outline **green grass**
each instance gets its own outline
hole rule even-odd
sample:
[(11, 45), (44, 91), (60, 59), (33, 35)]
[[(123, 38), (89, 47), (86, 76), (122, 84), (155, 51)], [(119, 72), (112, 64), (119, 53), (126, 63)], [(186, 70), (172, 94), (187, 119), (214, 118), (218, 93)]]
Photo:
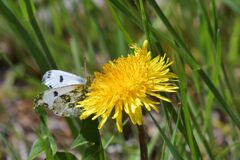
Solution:
[[(7, 92), (8, 88), (19, 90), (18, 95), (0, 94), (0, 107), (8, 108), (7, 103), (1, 103), (4, 98), (13, 101), (20, 99), (32, 101), (37, 94), (44, 90), (40, 80), (41, 74), (50, 69), (59, 69), (85, 76), (100, 70), (102, 65), (110, 59), (114, 59), (121, 56), (125, 56), (132, 51), (127, 48), (131, 44), (136, 43), (141, 44), (144, 39), (149, 40), (149, 48), (153, 56), (167, 54), (174, 62), (171, 70), (179, 76), (177, 83), (179, 87), (177, 94), (166, 94), (174, 103), (161, 102), (160, 113), (153, 112), (145, 115), (146, 128), (153, 130), (155, 132), (148, 132), (148, 152), (149, 159), (223, 159), (240, 159), (239, 151), (240, 147), (239, 139), (240, 119), (240, 85), (239, 80), (240, 38), (240, 3), (236, 0), (213, 0), (209, 2), (200, 0), (194, 1), (162, 1), (158, 4), (155, 0), (144, 1), (140, 0), (106, 0), (101, 6), (89, 0), (77, 1), (69, 1), (70, 7), (67, 7), (64, 1), (53, 1), (39, 2), (23, 0), (13, 1), (0, 0), (0, 42), (7, 45), (10, 49), (0, 49), (0, 57), (1, 67), (8, 73), (14, 73), (13, 81), (20, 82), (28, 87), (24, 90), (19, 86), (9, 82), (6, 90), (0, 88), (3, 93)], [(87, 159), (106, 159), (112, 156), (125, 159), (139, 159), (139, 150), (137, 129), (130, 121), (125, 121), (126, 129), (123, 134), (117, 132), (113, 121), (109, 120), (107, 125), (100, 132), (97, 128), (98, 122), (89, 120), (81, 121), (77, 118), (66, 118), (65, 120), (71, 132), (72, 145), (65, 146), (63, 150), (48, 125), (50, 119), (45, 110), (39, 109), (36, 115), (40, 120), (38, 126), (32, 129), (37, 138), (33, 141), (24, 141), (27, 147), (27, 153), (30, 160), (42, 154), (49, 159), (74, 159), (74, 153), (80, 154)], [(0, 143), (7, 147), (4, 151), (0, 146), (0, 152), (15, 158), (22, 154), (14, 147), (14, 142), (5, 140), (4, 136), (0, 135)], [(10, 130), (9, 134), (14, 135), (16, 128), (9, 128), (0, 120), (0, 125)], [(120, 145), (120, 150), (110, 154), (110, 148)], [(6, 85), (3, 78), (1, 86)], [(11, 118), (10, 122), (14, 124), (15, 120)], [(74, 150), (73, 155), (69, 152)]]

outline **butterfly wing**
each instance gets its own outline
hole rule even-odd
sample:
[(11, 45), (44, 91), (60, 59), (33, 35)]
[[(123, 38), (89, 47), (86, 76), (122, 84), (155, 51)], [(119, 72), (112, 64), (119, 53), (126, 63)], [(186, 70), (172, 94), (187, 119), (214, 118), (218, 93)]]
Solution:
[(81, 100), (84, 99), (84, 95), (85, 97), (83, 90), (84, 86), (82, 85), (68, 85), (70, 86), (66, 86), (58, 88), (51, 89), (44, 92), (36, 97), (35, 102), (35, 107), (40, 106), (46, 107), (53, 111), (56, 115), (67, 117), (75, 117), (80, 115), (81, 109), (79, 108), (75, 108), (76, 103)]
[(59, 70), (49, 70), (44, 74), (42, 79), (42, 83), (49, 87), (51, 89), (62, 87), (70, 85), (79, 84), (85, 84), (86, 82), (87, 81), (83, 78), (74, 74), (66, 72)]

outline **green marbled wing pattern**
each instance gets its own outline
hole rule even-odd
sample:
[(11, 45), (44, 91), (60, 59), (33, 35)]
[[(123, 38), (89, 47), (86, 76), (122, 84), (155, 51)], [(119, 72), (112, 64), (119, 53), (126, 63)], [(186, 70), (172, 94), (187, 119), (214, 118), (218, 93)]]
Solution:
[(68, 117), (76, 117), (80, 115), (81, 113), (81, 109), (79, 108), (75, 108), (76, 103), (84, 99), (85, 97), (85, 86), (80, 84), (76, 85), (71, 85), (58, 88), (51, 89), (44, 92), (36, 97), (34, 102), (35, 107), (39, 107), (42, 106), (47, 108), (53, 111), (53, 113), (59, 116)]

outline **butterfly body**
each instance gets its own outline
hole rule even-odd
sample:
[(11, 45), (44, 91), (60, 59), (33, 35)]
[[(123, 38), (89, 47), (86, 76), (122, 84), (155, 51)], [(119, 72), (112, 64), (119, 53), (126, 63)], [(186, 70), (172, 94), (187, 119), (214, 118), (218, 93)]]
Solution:
[(35, 99), (35, 107), (42, 106), (47, 108), (53, 111), (53, 113), (59, 116), (70, 117), (74, 117), (79, 116), (81, 112), (81, 108), (76, 108), (76, 103), (84, 99), (87, 91), (88, 85), (87, 81), (83, 78), (73, 74), (66, 72), (58, 70), (50, 70), (43, 75), (42, 83), (48, 86), (49, 90), (44, 91), (42, 94), (38, 95)]

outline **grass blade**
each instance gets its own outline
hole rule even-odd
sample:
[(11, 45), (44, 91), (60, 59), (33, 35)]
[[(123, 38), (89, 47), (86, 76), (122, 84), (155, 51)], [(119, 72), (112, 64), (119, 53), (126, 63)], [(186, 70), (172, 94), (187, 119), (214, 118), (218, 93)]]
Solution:
[(126, 40), (129, 44), (133, 44), (134, 42), (126, 30), (125, 30), (123, 25), (119, 17), (113, 8), (113, 7), (109, 0), (106, 1), (108, 7), (110, 10), (113, 16), (113, 17), (115, 20), (118, 26), (122, 32)]
[[(201, 157), (200, 150), (199, 152), (198, 145), (194, 145), (194, 143), (193, 138), (194, 140), (193, 130), (192, 126), (190, 122), (191, 122), (189, 111), (189, 108), (187, 100), (187, 89), (186, 82), (187, 84), (186, 74), (184, 69), (181, 69), (179, 77), (180, 87), (179, 87), (180, 89), (181, 99), (183, 107), (183, 121), (186, 128), (187, 137), (189, 144), (190, 149), (192, 154), (192, 159), (196, 160)], [(178, 63), (178, 66), (180, 66), (180, 63)], [(179, 67), (182, 68), (184, 67)]]
[(31, 36), (30, 35), (17, 18), (12, 12), (3, 2), (4, 1), (0, 1), (0, 12), (4, 17), (7, 20), (20, 36), (29, 50), (29, 52), (33, 57), (37, 63), (40, 68), (43, 73), (51, 68), (47, 62), (47, 60), (42, 52), (34, 42)]
[(121, 11), (126, 15), (130, 18), (129, 19), (133, 20), (133, 22), (139, 26), (142, 26), (141, 22), (140, 22), (138, 17), (136, 17), (132, 10), (131, 10), (126, 6), (122, 4), (124, 2), (117, 0), (108, 0), (113, 4)]
[(154, 122), (157, 127), (160, 134), (162, 138), (168, 147), (173, 156), (174, 159), (179, 160), (183, 160), (183, 159), (180, 154), (175, 148), (171, 142), (164, 133), (163, 131), (156, 120), (152, 115), (150, 112), (148, 112), (150, 116)]
[(146, 35), (149, 45), (149, 48), (152, 54), (154, 53), (152, 49), (152, 42), (150, 36), (150, 32), (151, 34), (149, 27), (149, 22), (150, 22), (148, 18), (147, 14), (144, 7), (143, 0), (139, 0), (141, 13), (142, 18), (142, 22), (144, 26), (144, 31)]
[(239, 129), (240, 129), (240, 120), (234, 113), (231, 109), (231, 108), (226, 102), (215, 86), (212, 82), (208, 77), (205, 72), (201, 69), (199, 70), (198, 71), (198, 72), (207, 85), (213, 93), (220, 103), (222, 107), (222, 108), (230, 117)]
[(45, 54), (46, 57), (48, 61), (50, 66), (51, 66), (51, 69), (57, 69), (56, 63), (54, 61), (52, 57), (49, 49), (45, 40), (38, 24), (34, 16), (34, 14), (32, 8), (31, 1), (27, 0), (25, 0), (25, 4), (27, 9), (28, 17), (29, 15), (31, 25), (41, 45), (43, 50), (44, 50)]
[(203, 15), (205, 19), (207, 24), (208, 30), (209, 33), (211, 38), (213, 39), (211, 40), (215, 40), (212, 38), (214, 38), (214, 34), (213, 29), (211, 24), (210, 19), (208, 15), (205, 7), (202, 0), (198, 0), (199, 3), (202, 11), (203, 13)]
[[(154, 0), (149, 0), (148, 2), (150, 3), (155, 10), (160, 19), (161, 19), (167, 28), (169, 30), (176, 40), (183, 48), (188, 54), (180, 54), (184, 60), (188, 63), (193, 70), (197, 70), (199, 74), (209, 88), (215, 96), (220, 103), (223, 110), (227, 112), (227, 113), (237, 126), (240, 130), (240, 119), (234, 113), (229, 106), (217, 89), (213, 83), (209, 78), (205, 72), (200, 68), (196, 68), (198, 65), (195, 59), (191, 56), (190, 52), (187, 48), (186, 46), (172, 26), (165, 16), (162, 11)], [(192, 58), (189, 58), (190, 57)]]
[(153, 7), (157, 14), (164, 24), (171, 34), (172, 34), (176, 41), (177, 45), (178, 46), (182, 47), (185, 51), (186, 52), (182, 52), (181, 56), (182, 56), (184, 60), (186, 60), (189, 65), (190, 65), (193, 70), (197, 70), (199, 67), (199, 66), (196, 61), (193, 57), (190, 52), (187, 48), (183, 41), (177, 33), (173, 27), (170, 23), (167, 18), (163, 13), (159, 6), (158, 5), (155, 1), (156, 0), (150, 0), (147, 2), (149, 2), (152, 7)]

